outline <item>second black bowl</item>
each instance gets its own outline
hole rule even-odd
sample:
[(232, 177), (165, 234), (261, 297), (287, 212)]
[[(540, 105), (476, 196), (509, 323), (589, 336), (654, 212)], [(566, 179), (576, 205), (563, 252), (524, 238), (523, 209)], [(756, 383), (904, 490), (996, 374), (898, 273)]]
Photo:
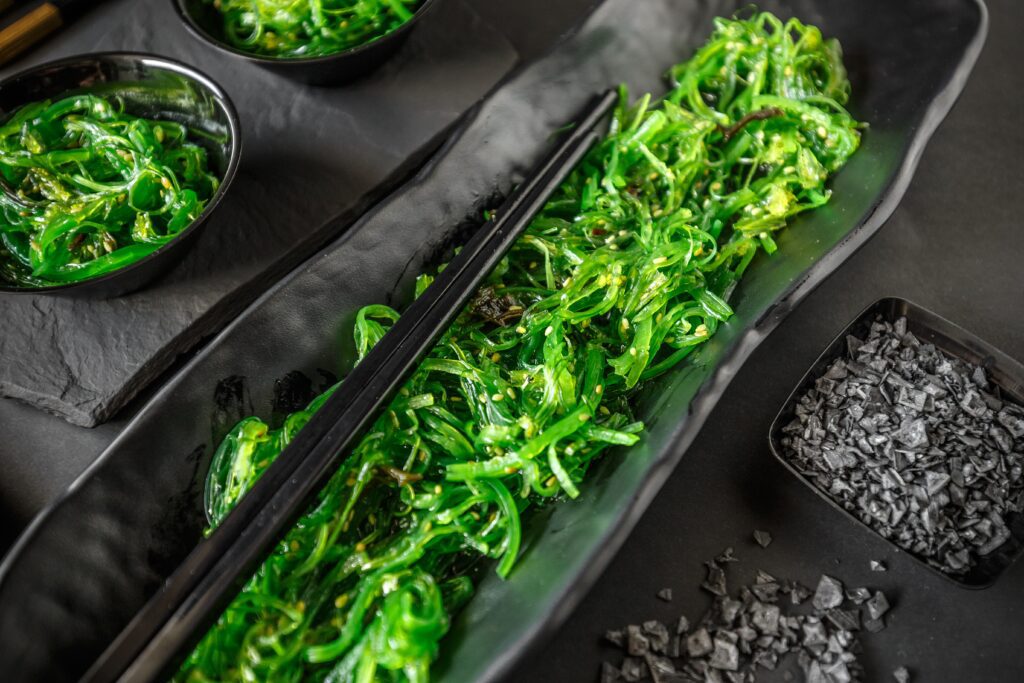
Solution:
[(225, 53), (235, 56), (292, 79), (314, 85), (336, 85), (348, 82), (367, 74), (388, 60), (406, 40), (416, 24), (422, 19), (437, 0), (423, 0), (411, 18), (393, 31), (368, 42), (333, 54), (313, 57), (289, 58), (278, 58), (253, 54), (233, 47), (223, 39), (222, 15), (205, 0), (172, 0), (174, 6), (185, 25), (195, 36)]
[(238, 166), (241, 146), (239, 124), (235, 109), (225, 93), (205, 75), (173, 60), (146, 54), (126, 53), (99, 53), (66, 58), (34, 67), (0, 82), (0, 120), (27, 103), (86, 92), (104, 97), (116, 97), (123, 101), (128, 112), (137, 116), (178, 121), (197, 133), (195, 141), (206, 149), (212, 169), (220, 180), (220, 186), (200, 215), (173, 240), (141, 259), (111, 273), (82, 281), (42, 287), (19, 287), (0, 284), (0, 292), (36, 294), (57, 293), (70, 296), (111, 297), (137, 290), (174, 266), (227, 191)]

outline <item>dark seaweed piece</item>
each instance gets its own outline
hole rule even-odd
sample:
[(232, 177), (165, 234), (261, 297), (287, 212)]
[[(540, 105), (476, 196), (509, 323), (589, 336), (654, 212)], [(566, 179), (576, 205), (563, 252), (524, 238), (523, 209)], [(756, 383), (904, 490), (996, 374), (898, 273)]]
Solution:
[(719, 125), (719, 129), (722, 133), (724, 140), (728, 141), (749, 124), (755, 121), (761, 121), (777, 117), (784, 116), (784, 112), (780, 109), (776, 107), (770, 107), (763, 109), (751, 112), (745, 115), (732, 126), (726, 127)]
[(469, 310), (473, 315), (499, 327), (505, 327), (521, 318), (525, 310), (521, 301), (511, 294), (507, 293), (499, 295), (494, 286), (486, 286), (481, 289), (471, 303)]

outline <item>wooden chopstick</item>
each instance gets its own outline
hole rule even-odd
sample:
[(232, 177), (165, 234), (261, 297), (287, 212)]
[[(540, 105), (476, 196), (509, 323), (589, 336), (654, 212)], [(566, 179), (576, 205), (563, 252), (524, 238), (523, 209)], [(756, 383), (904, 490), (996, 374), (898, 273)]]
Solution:
[(81, 680), (91, 683), (156, 681), (173, 672), (175, 666), (223, 610), (245, 580), (333, 474), (341, 460), (414, 367), (473, 296), (479, 284), (491, 272), (560, 183), (601, 135), (595, 129), (618, 99), (613, 91), (595, 98), (568, 136), (503, 204), (495, 218), (481, 227), (420, 297), (406, 311), (309, 422), (209, 537), (204, 538)]
[[(18, 18), (0, 31), (0, 66), (4, 65), (67, 24), (93, 4), (90, 0), (52, 0), (41, 3)], [(0, 12), (4, 12), (14, 4), (14, 0), (0, 0)]]

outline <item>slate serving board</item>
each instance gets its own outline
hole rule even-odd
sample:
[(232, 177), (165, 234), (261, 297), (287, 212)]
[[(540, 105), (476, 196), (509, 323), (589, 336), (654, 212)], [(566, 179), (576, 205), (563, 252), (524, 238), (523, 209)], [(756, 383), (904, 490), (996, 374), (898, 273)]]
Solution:
[[(100, 4), (79, 23), (25, 60), (34, 64), (67, 55), (100, 50), (134, 50), (175, 57), (206, 72), (230, 94), (242, 121), (242, 162), (234, 185), (201, 233), (194, 248), (170, 275), (139, 293), (106, 301), (76, 300), (54, 296), (0, 295), (0, 396), (16, 398), (63, 417), (73, 424), (90, 427), (108, 419), (184, 352), (221, 327), (271, 283), (343, 230), (363, 211), (410, 175), (439, 145), (449, 127), (511, 69), (518, 57), (514, 48), (464, 0), (443, 0), (421, 21), (397, 56), (369, 77), (345, 87), (319, 88), (297, 84), (240, 60), (229, 59), (187, 34), (168, 0), (119, 0)], [(23, 63), (0, 73), (5, 76), (24, 67)]]
[[(261, 298), (162, 390), (61, 501), (35, 522), (0, 568), (0, 663), (56, 681), (80, 672), (192, 546), (202, 527), (201, 488), (214, 441), (225, 425), (242, 412), (272, 413), (274, 380), (298, 369), (310, 377), (339, 366), (350, 350), (342, 338), (358, 305), (407, 301), (414, 276), (458, 240), (460, 223), (477, 214), (496, 192), (505, 192), (538, 155), (552, 131), (561, 126), (592, 92), (623, 80), (637, 89), (661, 90), (658, 74), (687, 55), (709, 33), (711, 17), (736, 10), (741, 1), (605, 0), (578, 35), (507, 83), (486, 102), (443, 155), (319, 256)], [(782, 0), (764, 3), (764, 7), (818, 24), (844, 41), (854, 84), (854, 114), (873, 123), (861, 151), (836, 179), (833, 204), (800, 218), (780, 237), (780, 255), (755, 261), (733, 301), (737, 314), (694, 359), (653, 385), (640, 412), (651, 428), (639, 446), (601, 463), (578, 501), (549, 509), (528, 523), (524, 554), (511, 582), (485, 577), (475, 598), (456, 622), (436, 671), (444, 681), (490, 680), (507, 671), (524, 650), (564, 618), (614, 552), (687, 447), (740, 365), (787, 312), (882, 225), (904, 192), (925, 143), (959, 93), (983, 41), (986, 20), (982, 6), (971, 0), (914, 0), (895, 7), (883, 0), (859, 4)], [(395, 237), (412, 221), (421, 226), (425, 238), (419, 245)], [(217, 403), (218, 383), (230, 377), (231, 401)], [(913, 72), (914, 79), (890, 77)]]

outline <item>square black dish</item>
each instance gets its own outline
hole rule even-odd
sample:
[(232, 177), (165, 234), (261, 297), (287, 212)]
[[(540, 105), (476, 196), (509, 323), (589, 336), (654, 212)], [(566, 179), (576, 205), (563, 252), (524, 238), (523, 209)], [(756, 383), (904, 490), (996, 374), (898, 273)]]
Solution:
[[(80, 673), (191, 549), (203, 526), (201, 490), (218, 432), (246, 413), (269, 413), (275, 380), (297, 370), (311, 377), (352, 354), (338, 339), (360, 305), (383, 302), (401, 306), (410, 299), (414, 277), (463, 236), (458, 228), (488, 205), (488, 198), (507, 191), (545, 148), (550, 134), (571, 118), (594, 91), (625, 81), (637, 92), (663, 92), (662, 74), (669, 65), (684, 60), (709, 33), (713, 17), (733, 13), (746, 2), (718, 2), (605, 0), (579, 32), (542, 60), (527, 67), (491, 96), (433, 164), (314, 260), (298, 269), (226, 330), (161, 391), (67, 495), (36, 521), (0, 570), (0, 660), (38, 679), (62, 680)], [(780, 238), (780, 254), (753, 262), (733, 301), (736, 315), (692, 360), (652, 386), (640, 416), (651, 428), (641, 443), (600, 463), (580, 498), (535, 517), (525, 530), (523, 554), (509, 582), (486, 575), (472, 601), (454, 623), (434, 673), (446, 682), (494, 681), (563, 620), (610, 559), (691, 442), (741, 363), (792, 308), (882, 225), (904, 193), (927, 140), (958, 96), (985, 39), (985, 7), (971, 0), (934, 0), (894, 4), (880, 0), (856, 5), (795, 0), (762, 3), (764, 9), (813, 23), (843, 42), (853, 82), (852, 113), (872, 126), (859, 153), (836, 179), (832, 204), (795, 222)], [(219, 379), (238, 378), (238, 401), (224, 405), (213, 401)], [(394, 239), (415, 226), (417, 239)]]
[(822, 353), (796, 386), (772, 424), (769, 435), (769, 443), (773, 454), (789, 471), (814, 490), (822, 499), (859, 525), (884, 538), (899, 550), (904, 550), (926, 567), (960, 586), (967, 588), (984, 588), (990, 586), (1014, 561), (1024, 548), (1024, 515), (1012, 511), (1005, 519), (1010, 538), (988, 554), (977, 554), (977, 561), (964, 574), (947, 572), (925, 560), (922, 556), (901, 546), (849, 510), (815, 483), (792, 459), (793, 451), (787, 440), (787, 427), (795, 420), (800, 399), (817, 386), (833, 363), (840, 359), (850, 360), (849, 339), (866, 340), (875, 321), (894, 323), (901, 319), (905, 320), (906, 330), (924, 344), (931, 344), (944, 354), (982, 368), (992, 388), (991, 393), (997, 399), (1020, 405), (1024, 404), (1024, 366), (962, 328), (932, 312), (899, 298), (885, 298), (871, 305), (841, 332)]

